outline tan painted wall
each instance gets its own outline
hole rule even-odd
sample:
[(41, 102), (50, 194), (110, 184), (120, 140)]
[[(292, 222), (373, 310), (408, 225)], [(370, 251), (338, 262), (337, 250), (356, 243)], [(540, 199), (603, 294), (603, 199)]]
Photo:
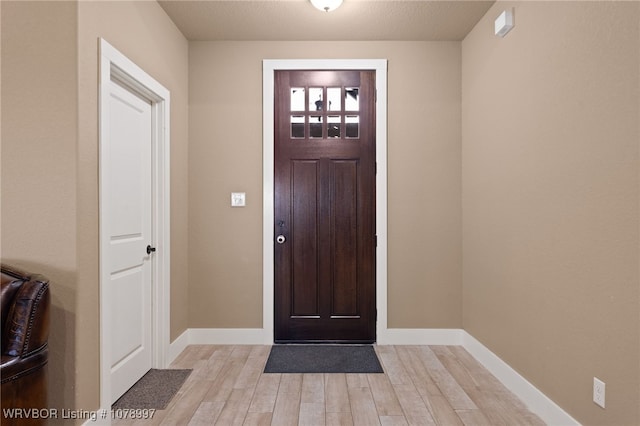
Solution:
[[(171, 292), (171, 339), (178, 337), (187, 327), (187, 286), (188, 282), (187, 211), (188, 107), (188, 43), (156, 2), (111, 2), (79, 2), (78, 57), (79, 71), (79, 175), (80, 219), (78, 227), (85, 231), (79, 245), (80, 279), (92, 285), (87, 285), (79, 296), (79, 316), (97, 318), (95, 314), (98, 302), (98, 259), (97, 255), (98, 229), (97, 177), (98, 161), (98, 108), (98, 37), (102, 37), (168, 89), (171, 93)], [(82, 358), (90, 372), (98, 362), (97, 335), (83, 328), (78, 331), (84, 334), (84, 339), (93, 343)], [(96, 378), (83, 374), (78, 377), (90, 389), (95, 389)]]
[[(463, 297), (463, 327), (584, 425), (640, 425), (639, 404), (639, 229), (638, 186), (639, 98), (639, 4), (635, 2), (500, 2), (494, 6), (462, 43)], [(493, 20), (508, 6), (515, 8), (515, 28), (503, 39), (493, 36)], [(606, 382), (606, 411), (592, 403), (592, 383), (594, 375)]]
[(77, 294), (76, 164), (77, 124), (76, 8), (71, 3), (8, 2), (2, 1), (2, 13), (2, 169), (1, 173), (2, 181), (2, 261), (45, 274), (51, 280), (52, 298), (50, 343), (50, 402), (53, 407), (72, 406), (75, 398), (73, 372), (76, 367), (75, 355), (77, 344), (75, 339)]
[[(92, 229), (92, 233), (85, 243), (89, 246), (97, 241), (97, 178), (98, 80), (98, 37), (103, 38), (139, 66), (171, 92), (171, 171), (171, 340), (177, 338), (187, 327), (188, 249), (187, 245), (188, 151), (188, 43), (157, 3), (150, 1), (124, 1), (88, 2), (80, 1), (79, 6), (79, 48), (80, 140), (84, 143), (80, 145), (81, 166), (79, 170), (82, 199), (90, 201), (82, 205), (88, 214), (80, 216), (87, 219), (80, 225)], [(87, 276), (98, 271), (95, 263), (89, 269)], [(83, 267), (92, 262), (88, 258), (86, 262), (79, 262)], [(97, 257), (92, 255), (93, 259), (97, 262)]]
[[(262, 318), (261, 233), (261, 60), (265, 58), (388, 58), (389, 66), (389, 327), (464, 327), (584, 424), (639, 424), (639, 367), (638, 156), (638, 5), (634, 3), (551, 4), (515, 3), (517, 28), (504, 40), (492, 36), (493, 19), (504, 5), (496, 5), (462, 44), (414, 42), (269, 43), (195, 42), (188, 44), (154, 2), (15, 3), (2, 1), (2, 258), (45, 273), (53, 280), (54, 300), (51, 365), (54, 406), (96, 408), (98, 400), (97, 36), (104, 37), (172, 91), (172, 339), (188, 327), (260, 327)], [(594, 374), (607, 382), (607, 411), (591, 404), (591, 381)], [(230, 191), (247, 191), (249, 205), (244, 209), (229, 208)]]
[(187, 328), (187, 180), (188, 44), (156, 2), (14, 2), (2, 1), (2, 259), (49, 276), (52, 282), (53, 298), (52, 326), (50, 342), (50, 398), (52, 407), (95, 409), (99, 403), (98, 170), (98, 36), (104, 37), (171, 91), (172, 109), (171, 131), (172, 251), (171, 334), (174, 339)]
[[(262, 59), (338, 58), (385, 58), (389, 60), (388, 162), (389, 224), (389, 326), (401, 328), (461, 328), (461, 181), (460, 156), (461, 46), (458, 42), (190, 42), (189, 69), (190, 100), (189, 215), (189, 326), (209, 328), (262, 327)], [(246, 191), (248, 207), (240, 209), (229, 207), (231, 191)]]

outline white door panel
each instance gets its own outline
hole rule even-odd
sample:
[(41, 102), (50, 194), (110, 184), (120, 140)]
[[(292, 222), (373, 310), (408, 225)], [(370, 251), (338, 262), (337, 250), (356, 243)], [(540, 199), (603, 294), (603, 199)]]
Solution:
[[(153, 78), (105, 40), (100, 38), (99, 85), (100, 143), (100, 406), (106, 410), (133, 384), (151, 368), (166, 368), (170, 345), (170, 295), (169, 291), (170, 263), (170, 92)], [(157, 251), (147, 255), (147, 245), (157, 247)]]
[[(143, 289), (140, 283), (145, 281), (143, 276), (144, 270), (141, 266), (126, 271), (112, 275), (111, 286), (112, 299), (119, 302), (111, 304), (111, 317), (113, 318), (112, 341), (119, 343), (111, 346), (111, 365), (117, 369), (121, 363), (127, 361), (129, 356), (140, 350), (144, 350), (144, 331), (144, 304), (138, 304), (143, 298)], [(122, 334), (123, 329), (128, 331)], [(127, 315), (122, 315), (123, 311)]]
[[(111, 273), (115, 273), (135, 267), (141, 267), (143, 261), (147, 259), (146, 246), (151, 239), (141, 237), (135, 237), (125, 240), (112, 240), (110, 248), (111, 262)], [(133, 258), (138, 258), (138, 262), (132, 262)]]
[(112, 81), (110, 85), (109, 114), (109, 151), (107, 167), (110, 171), (108, 203), (109, 239), (109, 290), (110, 297), (109, 306), (111, 322), (111, 380), (112, 402), (117, 399), (152, 367), (152, 332), (151, 328), (152, 286), (151, 258), (146, 252), (146, 246), (152, 243), (152, 181), (151, 177), (152, 145), (152, 119), (150, 103)]
[(111, 139), (110, 149), (112, 170), (110, 183), (111, 191), (110, 203), (113, 209), (111, 220), (112, 238), (126, 236), (140, 236), (151, 210), (151, 105), (116, 84), (112, 83), (112, 93), (110, 105), (111, 121)]

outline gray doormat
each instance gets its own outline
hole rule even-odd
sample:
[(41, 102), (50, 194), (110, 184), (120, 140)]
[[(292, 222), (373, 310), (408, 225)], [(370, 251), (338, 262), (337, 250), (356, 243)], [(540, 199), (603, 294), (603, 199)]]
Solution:
[(192, 370), (188, 369), (151, 369), (112, 405), (112, 409), (164, 409), (175, 395), (189, 375)]
[(265, 366), (264, 373), (380, 373), (384, 372), (374, 350), (371, 345), (325, 345), (310, 344), (306, 345), (273, 345), (269, 357)]

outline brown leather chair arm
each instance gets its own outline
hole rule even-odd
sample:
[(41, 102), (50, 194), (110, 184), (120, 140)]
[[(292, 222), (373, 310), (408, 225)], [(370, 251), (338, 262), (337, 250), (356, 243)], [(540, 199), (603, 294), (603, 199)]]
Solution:
[(35, 352), (42, 351), (47, 344), (49, 332), (50, 298), (49, 284), (44, 278), (38, 275), (31, 275), (30, 280), (22, 285), (16, 295), (7, 317), (5, 329), (5, 338), (6, 346), (2, 355), (13, 357), (26, 357)]
[(2, 384), (11, 382), (33, 373), (42, 368), (48, 363), (48, 348), (44, 347), (39, 351), (25, 358), (7, 356), (3, 355), (1, 358), (1, 366), (0, 370), (1, 382)]
[(6, 265), (0, 265), (0, 302), (2, 313), (1, 365), (0, 369), (1, 385), (0, 394), (3, 411), (0, 423), (4, 426), (44, 425), (48, 421), (44, 418), (7, 417), (3, 408), (23, 410), (47, 409), (48, 369), (48, 342), (50, 315), (50, 290), (48, 282), (44, 277), (28, 273)]

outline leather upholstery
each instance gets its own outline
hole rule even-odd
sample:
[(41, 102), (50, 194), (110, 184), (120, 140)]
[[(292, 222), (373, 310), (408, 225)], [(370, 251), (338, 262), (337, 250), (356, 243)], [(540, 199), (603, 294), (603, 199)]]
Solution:
[[(40, 275), (31, 274), (2, 264), (0, 273), (1, 281), (0, 303), (2, 324), (1, 357), (1, 396), (3, 409), (13, 408), (36, 409), (47, 408), (47, 376), (50, 294), (48, 280)], [(5, 417), (5, 411), (3, 410), (2, 425), (29, 425), (44, 424), (46, 420), (40, 419), (22, 419)]]

